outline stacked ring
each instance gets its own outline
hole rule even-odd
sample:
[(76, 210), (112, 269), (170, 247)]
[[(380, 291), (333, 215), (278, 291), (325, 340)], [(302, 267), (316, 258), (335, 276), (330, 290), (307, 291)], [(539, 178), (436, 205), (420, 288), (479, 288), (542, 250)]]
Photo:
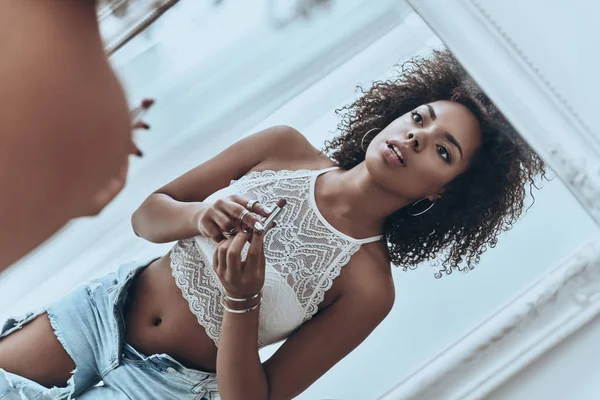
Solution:
[(250, 213), (249, 211), (245, 209), (240, 215), (238, 218), (241, 224), (242, 222), (243, 224), (243, 219), (246, 215)]
[[(258, 201), (254, 200), (250, 200), (247, 205), (247, 208), (249, 208), (249, 210), (245, 209), (244, 210), (240, 215), (238, 219), (242, 225), (243, 223), (243, 219), (246, 215), (250, 213), (253, 207)], [(223, 236), (228, 239), (234, 236), (238, 231), (237, 227), (234, 227), (234, 228), (227, 232), (223, 232)], [(246, 229), (243, 231), (247, 231)]]
[(237, 233), (237, 227), (235, 227), (230, 230), (231, 231), (225, 232), (223, 234), (227, 239), (233, 236)]

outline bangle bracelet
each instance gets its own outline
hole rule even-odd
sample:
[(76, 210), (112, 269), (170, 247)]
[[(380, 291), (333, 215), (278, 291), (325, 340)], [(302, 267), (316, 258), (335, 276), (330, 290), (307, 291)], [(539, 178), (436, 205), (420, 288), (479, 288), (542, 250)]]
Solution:
[(258, 307), (261, 303), (262, 299), (257, 304), (247, 309), (240, 310), (236, 310), (228, 308), (224, 303), (225, 302), (221, 301), (221, 304), (225, 310), (231, 313), (238, 314), (246, 313), (254, 310), (258, 308)]
[(234, 298), (224, 294), (224, 297), (228, 300), (238, 302), (242, 302), (255, 299), (259, 297), (261, 295), (262, 291), (262, 288), (258, 293), (250, 297), (246, 298)]

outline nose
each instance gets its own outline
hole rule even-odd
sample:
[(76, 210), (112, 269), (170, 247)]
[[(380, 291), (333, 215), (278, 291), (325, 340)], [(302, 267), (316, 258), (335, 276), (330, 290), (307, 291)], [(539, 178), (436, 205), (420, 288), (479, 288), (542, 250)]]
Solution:
[(424, 147), (424, 137), (418, 133), (414, 133), (410, 132), (407, 136), (409, 147), (412, 147), (416, 152), (420, 152)]

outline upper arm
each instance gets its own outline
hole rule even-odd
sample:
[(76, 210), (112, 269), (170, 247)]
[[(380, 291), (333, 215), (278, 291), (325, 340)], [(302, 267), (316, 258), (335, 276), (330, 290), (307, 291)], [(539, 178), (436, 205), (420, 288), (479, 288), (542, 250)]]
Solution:
[(284, 152), (296, 151), (300, 148), (305, 147), (308, 142), (301, 133), (288, 126), (275, 126), (253, 134), (234, 143), (219, 154), (191, 170), (159, 189), (154, 193), (163, 193), (181, 202), (198, 202), (202, 201), (211, 194), (224, 187), (228, 186), (231, 180), (240, 178), (255, 166), (270, 157), (280, 155), (285, 156)]
[(289, 337), (273, 356), (263, 363), (268, 382), (270, 400), (289, 399), (301, 393), (367, 338), (368, 336), (390, 311), (394, 301), (393, 285), (384, 282), (384, 291), (380, 281), (360, 287), (351, 293), (343, 295), (331, 305), (303, 325)]

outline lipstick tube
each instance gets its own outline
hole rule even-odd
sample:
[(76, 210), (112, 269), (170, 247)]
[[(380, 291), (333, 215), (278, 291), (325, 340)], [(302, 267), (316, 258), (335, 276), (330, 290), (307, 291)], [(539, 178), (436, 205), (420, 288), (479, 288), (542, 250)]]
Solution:
[(279, 199), (275, 205), (273, 210), (264, 222), (260, 223), (259, 222), (255, 223), (254, 227), (258, 232), (264, 233), (268, 228), (281, 211), (283, 207), (287, 204), (287, 199)]

